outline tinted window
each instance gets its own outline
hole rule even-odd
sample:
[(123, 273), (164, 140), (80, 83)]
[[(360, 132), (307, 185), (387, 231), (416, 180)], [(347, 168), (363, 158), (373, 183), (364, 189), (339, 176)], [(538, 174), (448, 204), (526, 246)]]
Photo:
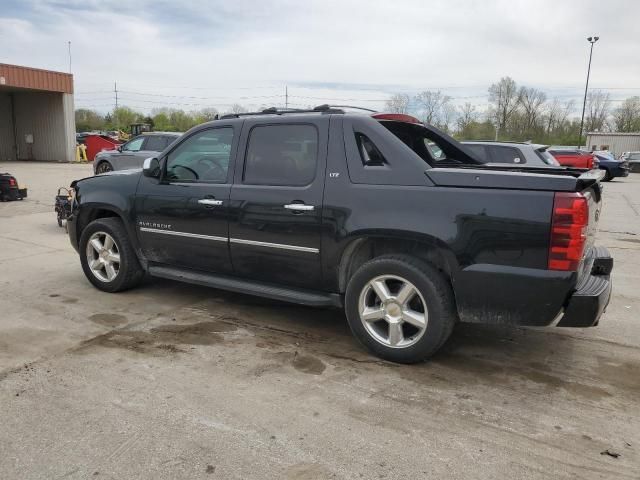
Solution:
[(251, 131), (248, 142), (243, 180), (247, 184), (300, 186), (309, 185), (315, 176), (317, 160), (318, 136), (316, 128), (310, 125), (267, 125), (254, 127)]
[(487, 158), (487, 153), (485, 145), (469, 144), (464, 144), (466, 148), (476, 155), (477, 158), (481, 161), (485, 163), (490, 162)]
[(167, 179), (174, 181), (223, 183), (226, 181), (233, 138), (233, 128), (228, 127), (205, 130), (190, 137), (180, 144), (169, 154), (167, 164)]
[(122, 149), (124, 151), (137, 151), (141, 150), (142, 145), (145, 139), (144, 137), (138, 137), (134, 139), (125, 144)]
[(146, 150), (159, 152), (163, 151), (167, 144), (166, 138), (162, 136), (156, 135), (149, 135), (147, 137), (144, 149)]
[(370, 139), (365, 135), (361, 133), (356, 133), (356, 140), (363, 165), (368, 166), (383, 166), (387, 163), (384, 157), (380, 151)]
[(524, 157), (518, 149), (512, 147), (502, 146), (498, 146), (491, 145), (487, 146), (488, 151), (488, 157), (490, 163), (500, 163), (521, 164), (526, 163)]

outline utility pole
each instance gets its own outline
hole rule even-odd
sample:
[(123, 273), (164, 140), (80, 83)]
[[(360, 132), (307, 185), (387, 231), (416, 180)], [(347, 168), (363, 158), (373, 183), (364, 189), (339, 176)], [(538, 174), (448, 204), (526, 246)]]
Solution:
[(72, 64), (71, 45), (71, 41), (68, 41), (68, 48), (69, 66), (69, 73), (71, 73), (72, 69)]
[(585, 113), (587, 96), (589, 81), (593, 49), (594, 44), (600, 39), (598, 36), (588, 37), (587, 40), (590, 44), (590, 51), (587, 74), (585, 90), (584, 96), (583, 107), (580, 126), (578, 142), (578, 148), (582, 147), (581, 146), (582, 140), (582, 135), (584, 123), (584, 117)]
[(288, 86), (285, 86), (285, 109), (288, 109)]
[(119, 127), (117, 119), (118, 103), (118, 99), (117, 82), (114, 82), (115, 105), (114, 114), (114, 123), (117, 131), (118, 129), (119, 131)]

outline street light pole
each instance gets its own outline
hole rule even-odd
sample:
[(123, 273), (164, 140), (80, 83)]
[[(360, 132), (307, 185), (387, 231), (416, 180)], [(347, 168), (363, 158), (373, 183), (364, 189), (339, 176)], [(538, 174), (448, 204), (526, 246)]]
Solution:
[(578, 144), (578, 148), (582, 147), (581, 146), (582, 140), (582, 135), (584, 123), (584, 117), (585, 113), (587, 96), (589, 81), (593, 49), (594, 44), (600, 39), (598, 36), (588, 37), (587, 40), (590, 44), (590, 51), (588, 67), (586, 83), (583, 103), (583, 107), (580, 126)]

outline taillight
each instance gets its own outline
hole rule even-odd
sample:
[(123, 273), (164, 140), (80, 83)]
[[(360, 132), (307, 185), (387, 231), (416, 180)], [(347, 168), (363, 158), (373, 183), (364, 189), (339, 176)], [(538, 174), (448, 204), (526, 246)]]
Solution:
[(12, 178), (12, 176), (9, 180), (9, 185), (12, 187), (18, 186), (17, 185), (15, 178)]
[(576, 271), (583, 257), (587, 234), (588, 220), (589, 216), (587, 199), (580, 193), (558, 193), (554, 195), (554, 200), (548, 261), (548, 270)]

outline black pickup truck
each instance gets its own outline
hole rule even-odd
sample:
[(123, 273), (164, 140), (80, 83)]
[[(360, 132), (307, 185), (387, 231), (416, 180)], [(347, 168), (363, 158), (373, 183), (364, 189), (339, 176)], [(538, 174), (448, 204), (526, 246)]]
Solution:
[(406, 363), (426, 359), (442, 346), (457, 321), (541, 326), (586, 327), (596, 325), (610, 298), (612, 260), (606, 249), (593, 245), (601, 205), (601, 172), (559, 168), (529, 168), (514, 165), (485, 166), (457, 140), (404, 114), (361, 114), (325, 105), (310, 111), (269, 111), (229, 116), (195, 127), (156, 158), (146, 159), (143, 169), (109, 173), (73, 182), (75, 196), (68, 228), (71, 243), (80, 254), (81, 265), (91, 284), (104, 291), (115, 292), (134, 287), (145, 274), (314, 306), (343, 307), (354, 336), (380, 357)]

